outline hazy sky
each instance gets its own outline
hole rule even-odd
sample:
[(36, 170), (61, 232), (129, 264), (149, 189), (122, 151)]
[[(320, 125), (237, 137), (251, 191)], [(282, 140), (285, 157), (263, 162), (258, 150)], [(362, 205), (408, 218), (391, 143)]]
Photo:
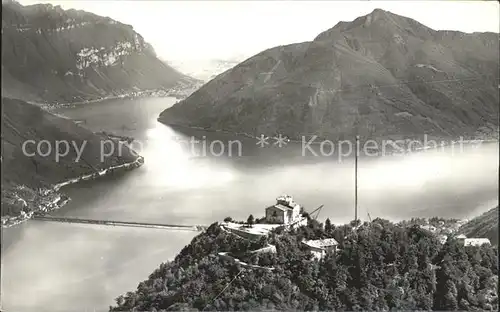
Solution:
[(497, 1), (347, 1), (183, 1), (104, 1), (98, 0), (64, 1), (42, 1), (20, 0), (23, 5), (43, 2), (61, 6), (65, 9), (73, 8), (89, 11), (99, 15), (108, 16), (123, 23), (130, 24), (153, 46), (160, 57), (167, 60), (191, 60), (243, 56), (247, 57), (274, 46), (312, 40), (319, 33), (332, 27), (339, 21), (351, 21), (378, 8), (412, 18), (436, 30), (458, 30), (466, 32), (485, 31), (499, 32), (499, 13), (500, 7)]

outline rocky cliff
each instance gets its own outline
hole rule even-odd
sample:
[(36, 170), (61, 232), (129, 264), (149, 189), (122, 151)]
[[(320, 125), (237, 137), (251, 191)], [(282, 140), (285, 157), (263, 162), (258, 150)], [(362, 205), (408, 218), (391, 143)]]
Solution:
[(351, 22), (342, 22), (317, 36), (313, 41), (276, 47), (259, 53), (213, 79), (186, 99), (163, 112), (158, 120), (165, 123), (268, 135), (282, 134), (294, 138), (312, 134), (331, 139), (347, 138), (357, 133), (363, 138), (403, 138), (420, 137), (424, 134), (440, 138), (473, 137), (479, 131), (482, 135), (498, 132), (499, 94), (499, 35), (495, 33), (475, 33), (469, 34), (453, 31), (436, 31), (408, 18), (378, 9)]
[(175, 70), (157, 58), (153, 49), (130, 25), (126, 25), (109, 18), (82, 11), (72, 10), (64, 10), (59, 6), (53, 6), (49, 4), (42, 4), (23, 6), (14, 1), (2, 2), (2, 93), (6, 96), (34, 101), (59, 102), (71, 102), (97, 99), (147, 90), (169, 89), (176, 86), (190, 84), (193, 80)]

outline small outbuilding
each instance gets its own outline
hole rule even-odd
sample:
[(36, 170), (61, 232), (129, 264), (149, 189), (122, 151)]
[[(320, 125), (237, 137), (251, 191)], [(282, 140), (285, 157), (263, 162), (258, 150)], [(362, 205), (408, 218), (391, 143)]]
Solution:
[(331, 238), (327, 238), (329, 239), (315, 240), (311, 240), (303, 241), (302, 243), (307, 246), (315, 258), (319, 259), (323, 258), (326, 254), (326, 253), (330, 251), (335, 253), (336, 252), (338, 247), (338, 243), (335, 239)]

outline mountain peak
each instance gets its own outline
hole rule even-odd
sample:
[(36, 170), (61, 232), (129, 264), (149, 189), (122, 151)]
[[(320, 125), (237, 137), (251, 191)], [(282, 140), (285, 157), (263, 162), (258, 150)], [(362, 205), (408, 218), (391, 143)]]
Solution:
[(368, 27), (369, 26), (373, 23), (377, 21), (381, 21), (381, 20), (395, 24), (398, 24), (407, 23), (407, 21), (412, 19), (410, 19), (393, 13), (389, 11), (382, 10), (377, 8), (378, 9), (375, 9), (370, 13), (366, 15), (361, 17), (365, 21), (364, 25)]
[(392, 17), (397, 17), (397, 15), (387, 11), (377, 8), (372, 11), (372, 12), (365, 15), (357, 18), (352, 21), (342, 21), (338, 22), (335, 26), (330, 29), (325, 31), (317, 36), (313, 41), (318, 41), (326, 39), (337, 33), (342, 33), (348, 30), (353, 29), (359, 27), (364, 27), (366, 28), (371, 26), (373, 22), (380, 20), (391, 20), (391, 16)]
[[(475, 137), (478, 129), (489, 124), (498, 125), (494, 118), (498, 113), (498, 44), (498, 38), (484, 39), (480, 36), (437, 36), (439, 33), (412, 19), (378, 9), (351, 22), (341, 23), (319, 36), (315, 41), (272, 48), (258, 54), (207, 83), (187, 99), (163, 112), (159, 121), (169, 124), (194, 126), (214, 130), (221, 129), (258, 135), (280, 133), (299, 140), (304, 133), (335, 140), (352, 137), (353, 128), (362, 137), (380, 139), (395, 137), (417, 138), (425, 134), (444, 139), (466, 136)], [(441, 83), (444, 79), (451, 83)]]
[(387, 11), (385, 11), (381, 9), (375, 9), (370, 13), (360, 18), (364, 19), (364, 24), (365, 26), (369, 26), (374, 22), (378, 20), (386, 20), (390, 19), (390, 15), (394, 15), (393, 14)]
[(408, 21), (412, 21), (417, 22), (412, 19), (408, 17), (403, 16), (384, 10), (378, 8), (376, 9), (375, 9), (370, 13), (366, 15), (361, 17), (365, 19), (366, 20), (376, 21), (377, 20), (386, 20), (397, 23), (404, 22), (402, 23), (407, 23)]
[(383, 10), (379, 8), (374, 9), (371, 13), (370, 12), (367, 16), (369, 15), (374, 16), (380, 16), (388, 14), (392, 14), (391, 12)]
[(375, 32), (381, 35), (394, 32), (408, 31), (420, 37), (428, 37), (434, 30), (410, 18), (398, 15), (394, 13), (377, 8), (365, 15), (357, 18), (350, 22), (342, 21), (338, 23), (332, 28), (323, 32), (316, 37), (313, 41), (321, 41), (336, 38), (337, 35), (350, 31), (356, 31), (358, 34), (360, 29), (370, 30), (371, 32), (376, 28), (380, 29)]

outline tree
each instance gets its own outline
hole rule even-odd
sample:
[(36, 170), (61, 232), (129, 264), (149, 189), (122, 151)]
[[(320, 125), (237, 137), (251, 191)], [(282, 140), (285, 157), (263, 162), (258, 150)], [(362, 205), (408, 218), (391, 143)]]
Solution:
[(259, 240), (259, 245), (263, 247), (266, 247), (268, 244), (268, 237), (266, 236), (262, 236)]
[(230, 217), (226, 217), (225, 219), (224, 217), (224, 222), (231, 222), (232, 220), (232, 218)]
[(453, 280), (453, 276), (455, 272), (455, 268), (453, 264), (453, 261), (450, 255), (446, 255), (440, 265), (439, 269), (436, 270), (436, 291), (434, 295), (434, 308), (437, 310), (454, 310), (458, 309), (458, 303), (457, 298), (458, 292), (455, 284)]
[(250, 214), (247, 220), (247, 224), (250, 226), (252, 226), (254, 223), (254, 218), (252, 214)]
[(125, 300), (124, 301), (124, 297), (125, 296), (121, 295), (115, 299), (116, 303), (118, 306), (123, 305), (123, 304)]
[[(267, 245), (266, 236), (255, 242), (239, 238), (223, 230), (215, 223), (186, 246), (174, 260), (163, 264), (144, 282), (139, 285), (136, 292), (129, 292), (109, 311), (150, 311), (207, 309), (212, 310), (267, 310), (271, 309), (286, 310), (416, 310), (420, 311), (439, 310), (498, 310), (498, 250), (491, 246), (465, 248), (460, 244), (450, 242), (442, 246), (433, 236), (407, 223), (402, 225), (379, 219), (353, 231), (349, 224), (334, 226), (330, 235), (341, 243), (337, 252), (329, 252), (319, 261), (315, 260), (307, 247), (302, 243), (302, 239), (315, 239), (327, 236), (325, 230), (315, 221), (291, 231), (273, 230), (267, 238), (268, 243), (276, 247), (275, 252), (255, 254), (250, 252)], [(242, 266), (223, 261), (216, 255), (220, 251), (229, 252), (244, 262), (274, 268), (272, 272), (257, 270), (247, 270), (240, 274)], [(228, 284), (229, 288), (214, 300)]]
[(361, 224), (361, 220), (357, 219), (358, 220), (352, 220), (350, 223), (350, 224), (352, 227), (356, 227), (360, 225)]
[(329, 218), (327, 218), (325, 222), (325, 226), (324, 229), (327, 234), (331, 234), (332, 230), (333, 232), (333, 227)]

